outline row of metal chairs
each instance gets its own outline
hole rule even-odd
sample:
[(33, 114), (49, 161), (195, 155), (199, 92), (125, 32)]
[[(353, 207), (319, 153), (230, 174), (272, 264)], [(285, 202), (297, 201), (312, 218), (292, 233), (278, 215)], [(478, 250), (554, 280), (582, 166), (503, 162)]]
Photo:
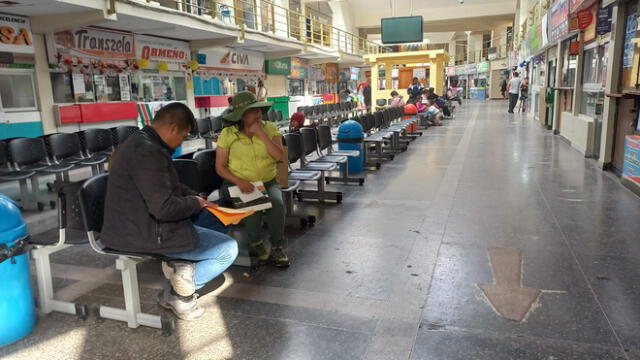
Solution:
[[(167, 314), (157, 315), (142, 313), (137, 275), (137, 264), (148, 259), (165, 260), (162, 255), (124, 252), (107, 248), (100, 242), (105, 197), (107, 188), (108, 174), (99, 174), (88, 180), (64, 183), (58, 192), (59, 238), (54, 242), (34, 243), (33, 255), (38, 283), (39, 308), (43, 312), (59, 311), (85, 318), (90, 314), (126, 322), (129, 327), (148, 326), (162, 329), (164, 334), (169, 334), (173, 326), (173, 317)], [(316, 128), (304, 128), (298, 133), (286, 133), (283, 140), (288, 147), (288, 158), (290, 165), (288, 186), (282, 189), (288, 218), (300, 221), (302, 226), (316, 221), (314, 217), (294, 215), (293, 199), (296, 195), (300, 201), (310, 199), (321, 201), (332, 200), (340, 204), (343, 192), (327, 192), (323, 187), (328, 178), (325, 173), (337, 170), (338, 165), (344, 165), (344, 176), (348, 177), (348, 157), (360, 155), (358, 151), (337, 151), (333, 149), (333, 141), (330, 126), (321, 125)], [(116, 267), (121, 272), (124, 298), (124, 309), (106, 306), (94, 306), (57, 300), (54, 295), (50, 255), (67, 247), (78, 244), (88, 244), (98, 253), (115, 257)], [(190, 159), (174, 159), (173, 163), (183, 184), (206, 196), (221, 187), (223, 180), (215, 171), (216, 150), (206, 149), (195, 152)], [(386, 116), (381, 113), (383, 122), (392, 118), (392, 124), (388, 124), (387, 131), (402, 131), (412, 120), (402, 120), (390, 112)], [(86, 234), (80, 239), (66, 235), (68, 230), (81, 230)], [(317, 190), (300, 189), (301, 182), (317, 183)], [(369, 138), (378, 133), (377, 127), (369, 130)], [(362, 185), (365, 178), (357, 178), (356, 182)], [(373, 124), (381, 128), (387, 124)], [(346, 177), (337, 177), (340, 182)], [(241, 249), (248, 244), (240, 244)]]
[(305, 115), (305, 119), (312, 121), (316, 121), (323, 123), (327, 121), (331, 124), (347, 119), (359, 112), (354, 102), (342, 102), (344, 103), (322, 104), (298, 107), (296, 111), (301, 112)]
[[(19, 182), (21, 195), (20, 205), (24, 207), (33, 207), (43, 211), (45, 203), (41, 198), (39, 188), (39, 176), (55, 175), (58, 184), (69, 180), (69, 171), (76, 168), (91, 167), (93, 176), (104, 172), (104, 166), (115, 147), (139, 128), (135, 126), (120, 126), (109, 129), (94, 128), (72, 133), (58, 133), (41, 136), (37, 138), (13, 138), (0, 141), (0, 182)], [(31, 181), (31, 192), (29, 192), (27, 180)], [(50, 202), (51, 207), (55, 206), (55, 202)]]

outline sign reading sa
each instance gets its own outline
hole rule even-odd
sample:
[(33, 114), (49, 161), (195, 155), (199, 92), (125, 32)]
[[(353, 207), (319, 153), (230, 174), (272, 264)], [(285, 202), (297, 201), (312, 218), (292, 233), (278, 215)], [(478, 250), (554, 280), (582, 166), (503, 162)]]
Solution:
[(0, 51), (4, 52), (25, 53), (33, 53), (32, 37), (29, 20), (28, 18), (14, 15), (0, 14)]

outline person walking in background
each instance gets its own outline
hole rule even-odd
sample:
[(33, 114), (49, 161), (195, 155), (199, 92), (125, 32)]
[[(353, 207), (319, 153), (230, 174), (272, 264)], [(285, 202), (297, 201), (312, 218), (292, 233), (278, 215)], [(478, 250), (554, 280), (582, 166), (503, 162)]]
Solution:
[(513, 72), (513, 78), (509, 81), (507, 89), (509, 93), (509, 104), (508, 113), (512, 114), (514, 113), (514, 109), (519, 99), (520, 87), (522, 83), (522, 79), (519, 76), (519, 72)]
[(372, 99), (371, 94), (371, 89), (370, 80), (367, 80), (366, 86), (364, 87), (363, 92), (364, 102), (368, 112), (371, 108), (371, 103)]
[(268, 93), (267, 88), (265, 87), (262, 79), (261, 79), (259, 80), (258, 81), (258, 85), (256, 93), (256, 97), (258, 100), (259, 101), (266, 101), (266, 100)]
[(500, 82), (501, 94), (504, 100), (505, 99), (506, 99), (507, 84), (507, 80), (505, 78), (501, 78), (503, 79)]
[(528, 98), (529, 78), (525, 77), (521, 85), (520, 90), (520, 105), (519, 109), (521, 113), (526, 111), (526, 103)]

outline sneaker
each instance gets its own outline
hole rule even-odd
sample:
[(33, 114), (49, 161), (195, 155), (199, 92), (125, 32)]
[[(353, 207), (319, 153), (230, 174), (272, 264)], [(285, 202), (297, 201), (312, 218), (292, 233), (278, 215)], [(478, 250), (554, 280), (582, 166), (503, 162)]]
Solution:
[(172, 261), (166, 262), (162, 261), (162, 270), (164, 275), (169, 281), (172, 287), (177, 294), (183, 296), (189, 296), (193, 295), (196, 289), (195, 280), (195, 267), (194, 263), (186, 261)]
[(163, 290), (157, 295), (157, 300), (160, 306), (173, 312), (177, 318), (184, 320), (195, 320), (201, 317), (204, 313), (205, 309), (199, 306), (197, 299), (198, 295), (195, 293), (188, 297), (183, 297), (178, 295), (174, 295), (170, 290)]
[(269, 259), (269, 254), (266, 249), (263, 242), (262, 242), (251, 245), (250, 254), (251, 257), (257, 258), (262, 261), (267, 261), (265, 260)]
[(272, 248), (271, 254), (269, 258), (270, 261), (277, 267), (289, 267), (290, 263), (289, 259), (285, 253), (282, 247), (275, 247), (277, 248)]

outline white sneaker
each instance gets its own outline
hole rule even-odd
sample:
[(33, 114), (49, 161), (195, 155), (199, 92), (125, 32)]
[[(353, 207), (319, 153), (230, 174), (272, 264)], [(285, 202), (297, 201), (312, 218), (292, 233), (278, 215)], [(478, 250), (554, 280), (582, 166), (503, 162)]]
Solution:
[(178, 296), (171, 294), (170, 288), (169, 290), (162, 290), (158, 295), (157, 300), (160, 306), (170, 310), (180, 319), (189, 321), (190, 320), (195, 320), (201, 317), (204, 313), (205, 309), (199, 306), (197, 299), (197, 294), (192, 295), (185, 300)]
[(177, 294), (183, 296), (190, 296), (194, 294), (196, 289), (195, 280), (195, 267), (194, 263), (186, 261), (172, 261), (166, 262), (162, 261), (162, 270), (164, 275), (169, 281), (172, 287)]

